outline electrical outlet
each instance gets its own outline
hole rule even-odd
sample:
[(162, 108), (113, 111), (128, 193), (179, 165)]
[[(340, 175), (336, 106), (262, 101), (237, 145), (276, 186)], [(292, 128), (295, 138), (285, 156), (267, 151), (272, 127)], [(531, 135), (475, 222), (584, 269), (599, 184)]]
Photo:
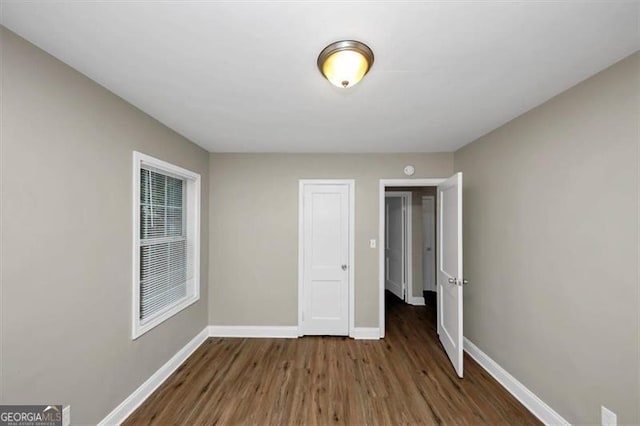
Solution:
[(376, 239), (370, 239), (370, 248), (376, 248)]
[(70, 421), (70, 405), (67, 405), (63, 407), (62, 414), (62, 426), (70, 426), (71, 422)]
[(616, 426), (617, 424), (617, 417), (615, 413), (603, 406), (601, 406), (601, 421), (603, 426)]

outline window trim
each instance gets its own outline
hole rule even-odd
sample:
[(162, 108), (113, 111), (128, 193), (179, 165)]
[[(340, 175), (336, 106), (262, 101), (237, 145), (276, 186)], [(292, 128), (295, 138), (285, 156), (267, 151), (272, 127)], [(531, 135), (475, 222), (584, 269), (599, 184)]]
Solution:
[[(201, 197), (201, 178), (199, 174), (139, 152), (133, 151), (133, 190), (132, 207), (133, 215), (132, 296), (132, 340), (136, 339), (145, 333), (196, 302), (200, 299), (200, 219)], [(158, 172), (185, 180), (186, 197), (185, 208), (186, 235), (187, 241), (193, 241), (193, 278), (187, 281), (187, 297), (157, 313), (151, 318), (143, 323), (140, 319), (140, 218), (140, 189), (141, 171), (143, 167), (158, 171)]]

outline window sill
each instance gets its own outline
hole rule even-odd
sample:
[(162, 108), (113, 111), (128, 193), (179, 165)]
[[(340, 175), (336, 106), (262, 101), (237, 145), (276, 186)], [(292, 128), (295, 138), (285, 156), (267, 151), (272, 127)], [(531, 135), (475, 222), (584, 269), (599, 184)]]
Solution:
[(169, 307), (164, 311), (161, 312), (156, 316), (141, 324), (138, 319), (134, 324), (132, 334), (132, 340), (135, 340), (150, 330), (154, 328), (173, 316), (182, 311), (199, 300), (200, 299), (199, 295), (195, 295), (188, 298), (186, 298)]

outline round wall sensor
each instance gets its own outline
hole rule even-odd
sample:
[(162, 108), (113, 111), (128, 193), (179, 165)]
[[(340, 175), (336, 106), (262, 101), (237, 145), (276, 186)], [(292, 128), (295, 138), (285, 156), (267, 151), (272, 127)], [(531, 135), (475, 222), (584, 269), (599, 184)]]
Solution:
[(415, 172), (415, 170), (414, 166), (410, 165), (406, 165), (404, 169), (404, 174), (408, 176), (412, 176)]

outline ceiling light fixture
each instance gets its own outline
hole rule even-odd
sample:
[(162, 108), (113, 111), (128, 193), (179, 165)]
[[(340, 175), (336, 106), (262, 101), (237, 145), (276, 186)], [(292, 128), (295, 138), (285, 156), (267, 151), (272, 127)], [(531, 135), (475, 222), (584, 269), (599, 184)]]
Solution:
[(372, 51), (368, 46), (361, 42), (353, 40), (343, 40), (332, 43), (323, 49), (318, 57), (317, 64), (320, 71), (331, 83), (338, 87), (345, 88), (351, 87), (358, 83), (370, 69), (374, 60), (374, 56)]

